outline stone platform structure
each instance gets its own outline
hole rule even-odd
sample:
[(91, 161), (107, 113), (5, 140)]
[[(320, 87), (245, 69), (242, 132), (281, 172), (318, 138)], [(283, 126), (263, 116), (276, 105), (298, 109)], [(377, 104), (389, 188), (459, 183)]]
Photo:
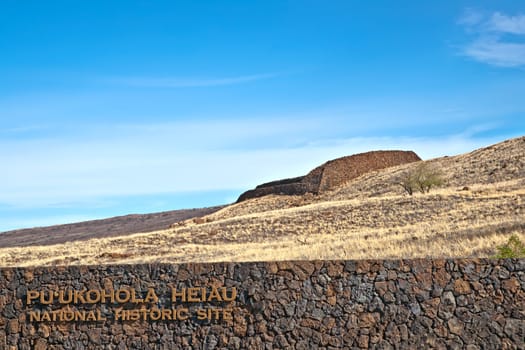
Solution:
[(259, 185), (254, 189), (243, 193), (236, 202), (272, 194), (295, 195), (301, 195), (307, 193), (319, 194), (319, 193), (332, 190), (351, 180), (369, 172), (403, 164), (419, 161), (421, 160), (417, 154), (411, 151), (373, 151), (339, 158), (329, 161), (314, 169), (304, 176), (294, 178), (275, 181)]

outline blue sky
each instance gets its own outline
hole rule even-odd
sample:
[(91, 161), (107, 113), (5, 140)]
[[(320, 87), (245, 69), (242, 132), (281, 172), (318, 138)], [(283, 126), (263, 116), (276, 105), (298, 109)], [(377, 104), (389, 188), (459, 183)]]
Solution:
[(335, 157), (377, 149), (412, 149), (424, 158), (458, 154), (525, 133), (525, 4), (520, 1), (267, 1), (21, 1), (6, 0), (0, 6), (0, 231), (128, 214), (215, 205), (234, 201), (240, 193), (264, 181), (301, 175), (325, 161)]

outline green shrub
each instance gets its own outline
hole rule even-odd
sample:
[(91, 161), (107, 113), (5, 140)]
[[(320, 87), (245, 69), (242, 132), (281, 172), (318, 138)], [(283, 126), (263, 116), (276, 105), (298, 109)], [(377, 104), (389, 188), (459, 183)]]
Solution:
[(499, 259), (506, 258), (525, 258), (525, 244), (520, 241), (519, 237), (514, 233), (509, 239), (507, 243), (496, 248), (498, 252), (494, 257)]
[(444, 182), (442, 174), (439, 170), (433, 167), (426, 163), (422, 163), (415, 168), (407, 172), (402, 175), (398, 182), (409, 195), (412, 195), (417, 190), (423, 193), (428, 193), (432, 187), (436, 187), (441, 186)]

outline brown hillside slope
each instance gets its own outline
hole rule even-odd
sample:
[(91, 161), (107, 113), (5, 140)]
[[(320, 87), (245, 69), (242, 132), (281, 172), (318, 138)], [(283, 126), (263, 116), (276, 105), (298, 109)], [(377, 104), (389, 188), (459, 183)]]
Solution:
[(459, 156), (434, 159), (427, 162), (441, 169), (445, 175), (446, 184), (428, 194), (406, 195), (397, 183), (400, 175), (421, 163), (407, 164), (365, 174), (349, 182), (334, 191), (315, 196), (268, 196), (249, 200), (229, 206), (207, 216), (203, 223), (154, 232), (43, 247), (0, 249), (0, 265), (11, 265), (160, 262), (241, 261), (305, 259), (415, 258), (420, 257), (479, 257), (492, 255), (496, 246), (504, 243), (512, 233), (525, 240), (525, 136)]
[(186, 220), (191, 218), (200, 217), (214, 212), (222, 208), (221, 206), (207, 208), (178, 210), (147, 214), (133, 214), (97, 220), (93, 220), (69, 224), (40, 227), (16, 230), (0, 233), (0, 247), (30, 246), (33, 245), (49, 245), (63, 243), (70, 241), (85, 240), (96, 238), (112, 237), (142, 232), (148, 232), (165, 228), (175, 221)]

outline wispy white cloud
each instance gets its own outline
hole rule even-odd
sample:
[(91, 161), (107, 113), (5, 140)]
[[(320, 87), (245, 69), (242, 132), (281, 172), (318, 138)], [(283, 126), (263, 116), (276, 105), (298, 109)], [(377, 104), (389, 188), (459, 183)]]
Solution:
[[(149, 195), (198, 191), (212, 191), (250, 188), (259, 183), (285, 177), (299, 176), (329, 159), (360, 152), (382, 149), (412, 149), (424, 158), (458, 154), (499, 140), (492, 138), (480, 138), (473, 136), (472, 132), (440, 137), (350, 137), (319, 139), (292, 147), (285, 144), (270, 148), (265, 146), (242, 149), (227, 149), (218, 139), (201, 148), (187, 144), (191, 137), (178, 137), (177, 126), (166, 132), (158, 132), (159, 128), (152, 125), (149, 130), (145, 128), (130, 129), (125, 132), (115, 127), (112, 132), (103, 135), (95, 134), (88, 138), (65, 138), (50, 142), (13, 140), (0, 141), (0, 163), (9, 165), (0, 174), (0, 203), (12, 207), (49, 207), (67, 203), (80, 203), (115, 196)], [(198, 134), (193, 134), (195, 139), (203, 140), (221, 130), (217, 125), (199, 125)], [(238, 134), (230, 133), (228, 137), (237, 138), (250, 129), (266, 129), (262, 134), (272, 136), (271, 130), (257, 121), (251, 127), (247, 121)], [(276, 133), (289, 133), (295, 126), (291, 123), (278, 125)], [(190, 125), (179, 130), (189, 130), (195, 127)]]
[(210, 87), (217, 86), (234, 85), (274, 78), (280, 74), (276, 73), (268, 73), (266, 74), (259, 74), (239, 76), (215, 78), (206, 78), (194, 77), (190, 78), (178, 77), (116, 77), (101, 79), (104, 81), (112, 84), (123, 85), (131, 87), (152, 88), (173, 88), (196, 87)]
[(503, 14), (499, 12), (494, 12), (489, 20), (489, 25), (491, 30), (495, 32), (507, 33), (521, 35), (525, 35), (525, 15), (508, 16)]
[(483, 37), (471, 43), (464, 49), (464, 54), (481, 62), (496, 66), (505, 67), (516, 67), (525, 65), (525, 44), (519, 43), (505, 42), (496, 37)]
[(466, 8), (468, 9), (465, 9), (462, 15), (458, 20), (458, 23), (465, 26), (469, 28), (477, 25), (483, 21), (485, 17), (480, 11), (470, 8)]
[(471, 9), (467, 9), (457, 22), (465, 28), (468, 33), (472, 35), (472, 40), (463, 47), (462, 54), (480, 62), (495, 66), (504, 67), (519, 67), (525, 65), (525, 15), (519, 14), (514, 16), (496, 12), (489, 14)]

